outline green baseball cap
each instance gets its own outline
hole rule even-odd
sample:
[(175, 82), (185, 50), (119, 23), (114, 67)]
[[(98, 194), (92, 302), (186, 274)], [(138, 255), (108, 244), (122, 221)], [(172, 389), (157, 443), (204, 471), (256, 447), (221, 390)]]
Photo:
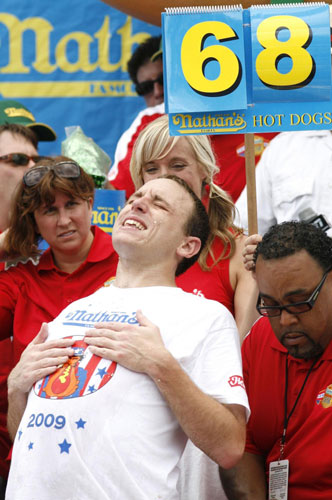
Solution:
[(10, 100), (0, 100), (0, 125), (4, 124), (9, 123), (19, 124), (31, 128), (35, 132), (39, 141), (52, 141), (56, 140), (57, 136), (53, 129), (49, 126), (45, 124), (37, 122), (36, 121), (32, 113), (22, 104), (16, 101)]

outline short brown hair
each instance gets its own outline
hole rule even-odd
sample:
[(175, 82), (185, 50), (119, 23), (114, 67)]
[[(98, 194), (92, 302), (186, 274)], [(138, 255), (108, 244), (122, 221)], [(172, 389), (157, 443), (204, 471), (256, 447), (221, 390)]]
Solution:
[(184, 231), (186, 236), (194, 236), (199, 238), (201, 242), (201, 246), (197, 254), (189, 258), (183, 258), (179, 263), (176, 269), (175, 276), (178, 276), (183, 273), (195, 263), (198, 259), (208, 240), (210, 230), (208, 214), (201, 200), (196, 195), (186, 182), (183, 179), (173, 175), (167, 175), (160, 177), (172, 180), (181, 186), (190, 196), (193, 202), (193, 208), (191, 214), (188, 215), (188, 218), (185, 224)]
[[(24, 257), (29, 257), (39, 254), (38, 245), (41, 237), (37, 230), (35, 222), (34, 213), (41, 205), (51, 205), (54, 201), (57, 192), (61, 192), (71, 198), (79, 198), (87, 201), (94, 198), (94, 183), (92, 177), (89, 175), (80, 167), (80, 176), (74, 179), (57, 176), (54, 170), (49, 170), (41, 180), (34, 186), (28, 187), (22, 182), (17, 188), (13, 204), (13, 210), (11, 215), (9, 228), (5, 240), (4, 249), (10, 258), (18, 255)], [(44, 159), (36, 163), (35, 166), (52, 166), (63, 161), (68, 161), (72, 162), (72, 160), (63, 156)]]
[(36, 134), (33, 130), (26, 126), (14, 123), (6, 123), (1, 125), (0, 126), (0, 135), (4, 132), (8, 132), (14, 135), (22, 136), (25, 140), (31, 143), (35, 148), (36, 149), (38, 149), (38, 139)]

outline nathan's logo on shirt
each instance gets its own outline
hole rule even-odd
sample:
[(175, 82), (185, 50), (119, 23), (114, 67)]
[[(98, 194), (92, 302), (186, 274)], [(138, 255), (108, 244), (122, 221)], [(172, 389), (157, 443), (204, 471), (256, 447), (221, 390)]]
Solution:
[(332, 407), (332, 383), (325, 388), (319, 391), (319, 392), (316, 398), (316, 404), (324, 408), (327, 408)]
[(75, 326), (87, 328), (93, 328), (96, 323), (109, 322), (121, 323), (134, 324), (138, 324), (136, 317), (136, 312), (129, 313), (116, 311), (117, 312), (107, 311), (103, 311), (93, 312), (86, 310), (74, 310), (66, 314), (64, 318), (61, 318), (63, 326)]
[(243, 382), (243, 377), (239, 375), (232, 375), (228, 380), (228, 382), (231, 387), (235, 387), (238, 386), (243, 388), (244, 389), (245, 389), (244, 380)]
[(74, 354), (64, 365), (60, 367), (52, 374), (37, 382), (34, 387), (35, 394), (40, 397), (50, 399), (62, 399), (79, 397), (91, 394), (102, 388), (106, 383), (110, 381), (116, 369), (117, 363), (111, 361), (92, 354), (87, 348), (89, 346), (82, 340), (78, 340), (73, 344)]

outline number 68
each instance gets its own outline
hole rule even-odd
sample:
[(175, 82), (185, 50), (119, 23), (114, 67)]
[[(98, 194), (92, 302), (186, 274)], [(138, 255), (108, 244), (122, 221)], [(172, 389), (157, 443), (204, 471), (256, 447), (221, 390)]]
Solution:
[[(311, 27), (303, 20), (295, 16), (285, 15), (279, 15), (267, 18), (258, 25), (256, 36), (258, 41), (263, 48), (256, 58), (255, 68), (258, 77), (266, 86), (282, 90), (302, 87), (308, 84), (315, 74), (315, 61), (306, 49), (310, 45), (312, 38)], [(183, 39), (181, 49), (181, 64), (185, 79), (195, 92), (207, 96), (221, 96), (233, 92), (240, 83), (242, 76), (242, 67), (238, 56), (229, 48), (221, 44), (222, 41), (239, 39), (237, 33), (228, 24), (218, 21), (206, 21), (192, 26), (186, 33)], [(214, 79), (208, 79), (205, 75), (205, 67), (211, 61), (216, 61), (219, 65), (219, 76)], [(282, 58), (291, 58), (292, 68), (286, 73), (278, 72), (278, 65)], [(220, 43), (204, 47), (206, 39), (212, 35)], [(289, 36), (287, 40), (281, 41), (278, 37), (282, 30), (288, 30)]]

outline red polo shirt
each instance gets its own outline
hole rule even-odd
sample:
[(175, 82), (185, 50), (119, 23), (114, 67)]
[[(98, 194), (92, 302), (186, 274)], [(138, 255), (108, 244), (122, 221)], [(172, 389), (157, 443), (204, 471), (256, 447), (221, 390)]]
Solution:
[(76, 271), (70, 274), (60, 271), (54, 263), (50, 249), (46, 250), (42, 255), (37, 266), (31, 260), (26, 263), (20, 263), (4, 272), (0, 272), (0, 340), (13, 335), (14, 362), (18, 361), (22, 352), (39, 331), (42, 322), (50, 322), (70, 303), (80, 298), (87, 296), (103, 285), (107, 280), (115, 276), (118, 258), (113, 248), (110, 236), (97, 227), (93, 227), (95, 237), (87, 258)]
[[(310, 374), (301, 396), (288, 424), (284, 454), (284, 458), (289, 460), (289, 500), (332, 500), (332, 449), (330, 437), (332, 425), (332, 342), (331, 342)], [(261, 318), (254, 325), (244, 341), (242, 348), (244, 376), (251, 409), (251, 415), (248, 425), (246, 451), (266, 457), (267, 471), (269, 462), (279, 459), (280, 439), (283, 431), (284, 413), (285, 367), (287, 351), (277, 340), (267, 318)], [(292, 408), (313, 360), (305, 361), (288, 356), (288, 414)]]

